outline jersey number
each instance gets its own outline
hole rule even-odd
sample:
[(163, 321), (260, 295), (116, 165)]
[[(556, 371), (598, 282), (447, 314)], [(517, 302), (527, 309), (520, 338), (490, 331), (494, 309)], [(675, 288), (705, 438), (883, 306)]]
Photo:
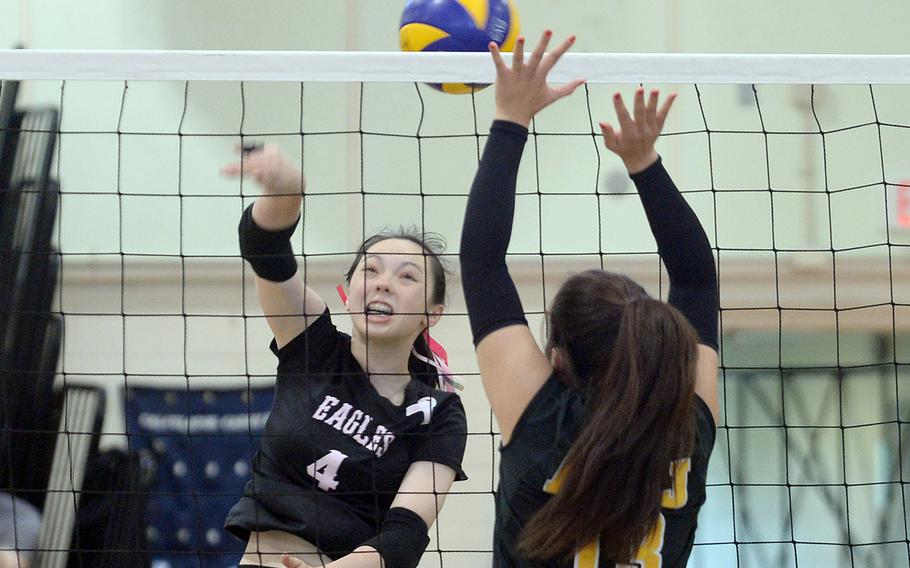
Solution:
[(336, 489), (339, 483), (337, 478), (338, 470), (341, 464), (348, 456), (337, 450), (331, 450), (331, 451), (306, 467), (306, 472), (318, 482), (318, 487), (324, 491), (328, 491)]
[[(662, 498), (662, 507), (671, 510), (679, 509), (686, 505), (688, 498), (687, 483), (691, 465), (690, 457), (671, 462), (671, 473), (673, 477), (673, 483), (671, 487), (664, 491)], [(664, 542), (664, 535), (666, 527), (666, 520), (661, 512), (655, 526), (638, 551), (633, 565), (642, 568), (660, 568), (662, 564), (661, 552)]]
[[(664, 516), (660, 514), (658, 520), (651, 533), (645, 540), (637, 552), (635, 559), (631, 565), (621, 565), (622, 567), (637, 568), (660, 568), (662, 564), (661, 551), (663, 547), (666, 524)], [(662, 507), (669, 509), (678, 509), (684, 507), (688, 499), (687, 485), (691, 462), (688, 457), (671, 463), (671, 470), (673, 481), (672, 487), (664, 491), (662, 498)], [(576, 553), (573, 568), (598, 568), (600, 560), (599, 542), (595, 541), (585, 546)], [(545, 484), (543, 490), (548, 493), (553, 494), (558, 492), (564, 480), (564, 472), (561, 465), (551, 478)]]

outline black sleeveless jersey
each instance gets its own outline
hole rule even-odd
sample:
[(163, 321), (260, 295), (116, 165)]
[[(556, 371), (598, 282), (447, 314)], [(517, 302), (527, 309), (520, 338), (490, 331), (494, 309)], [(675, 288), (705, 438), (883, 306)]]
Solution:
[[(558, 484), (560, 466), (581, 429), (584, 412), (584, 401), (578, 392), (551, 376), (526, 409), (516, 426), (509, 444), (501, 449), (500, 480), (496, 496), (496, 514), (494, 536), (494, 568), (614, 568), (619, 565), (609, 559), (600, 557), (596, 542), (580, 551), (573, 561), (536, 562), (521, 558), (515, 549), (521, 529), (558, 488), (554, 486), (554, 479)], [(693, 456), (676, 462), (674, 492), (665, 491), (662, 515), (654, 533), (639, 549), (636, 566), (651, 568), (681, 568), (685, 566), (693, 545), (699, 510), (705, 501), (705, 489), (708, 460), (714, 444), (715, 426), (710, 410), (702, 400), (695, 396), (696, 438)]]
[(404, 404), (396, 406), (377, 392), (351, 352), (351, 337), (336, 330), (327, 311), (281, 350), (271, 346), (279, 361), (273, 406), (253, 462), (252, 475), (239, 502), (229, 512), (224, 527), (242, 540), (248, 540), (250, 531), (282, 530), (303, 538), (333, 558), (344, 556), (374, 536), (412, 462), (429, 461), (452, 467), (463, 480), (461, 465), (466, 443), (466, 416), (459, 396), (438, 390), (412, 379), (406, 388)]

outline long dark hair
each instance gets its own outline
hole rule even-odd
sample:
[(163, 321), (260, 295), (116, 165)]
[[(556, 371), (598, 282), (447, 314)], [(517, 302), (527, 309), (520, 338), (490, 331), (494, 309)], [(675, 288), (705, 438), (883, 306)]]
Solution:
[(586, 416), (583, 426), (563, 462), (564, 477), (560, 490), (534, 515), (523, 530), (518, 548), (526, 557), (540, 559), (567, 558), (586, 545), (599, 540), (602, 555), (615, 562), (628, 563), (653, 528), (660, 514), (663, 491), (671, 486), (671, 462), (691, 454), (694, 438), (693, 406), (697, 337), (689, 322), (674, 307), (650, 297), (643, 288), (627, 277), (602, 271), (588, 271), (571, 277), (558, 292), (549, 315), (548, 355), (555, 349), (561, 358), (556, 370), (560, 379), (584, 393)]
[[(427, 304), (446, 304), (446, 295), (447, 279), (450, 272), (442, 259), (446, 246), (446, 240), (437, 233), (423, 232), (412, 226), (401, 226), (397, 230), (385, 229), (365, 240), (360, 246), (351, 265), (344, 275), (345, 283), (349, 284), (360, 262), (372, 246), (380, 242), (391, 239), (397, 239), (409, 241), (420, 246), (426, 261), (428, 280), (431, 284), (426, 298)], [(411, 353), (408, 362), (409, 371), (413, 377), (435, 388), (438, 383), (438, 372), (436, 368), (417, 358)], [(420, 333), (413, 345), (414, 349), (425, 358), (432, 360), (433, 356), (424, 335)]]

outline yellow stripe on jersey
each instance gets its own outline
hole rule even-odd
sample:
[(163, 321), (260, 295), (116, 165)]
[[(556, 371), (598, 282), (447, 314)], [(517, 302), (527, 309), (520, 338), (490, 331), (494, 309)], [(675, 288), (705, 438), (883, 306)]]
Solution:
[(399, 37), (401, 49), (405, 51), (422, 51), (429, 45), (443, 38), (449, 37), (448, 33), (441, 29), (424, 23), (410, 23), (400, 28)]
[(486, 27), (489, 15), (489, 9), (488, 0), (456, 0), (473, 19), (477, 28), (482, 30)]

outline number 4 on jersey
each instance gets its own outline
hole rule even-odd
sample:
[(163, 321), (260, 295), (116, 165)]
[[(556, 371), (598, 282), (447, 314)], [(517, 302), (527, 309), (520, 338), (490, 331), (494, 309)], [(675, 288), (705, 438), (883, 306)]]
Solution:
[(318, 487), (324, 491), (328, 491), (336, 489), (339, 483), (337, 478), (338, 470), (341, 464), (348, 456), (340, 451), (332, 450), (331, 451), (306, 467), (306, 472), (318, 482)]

